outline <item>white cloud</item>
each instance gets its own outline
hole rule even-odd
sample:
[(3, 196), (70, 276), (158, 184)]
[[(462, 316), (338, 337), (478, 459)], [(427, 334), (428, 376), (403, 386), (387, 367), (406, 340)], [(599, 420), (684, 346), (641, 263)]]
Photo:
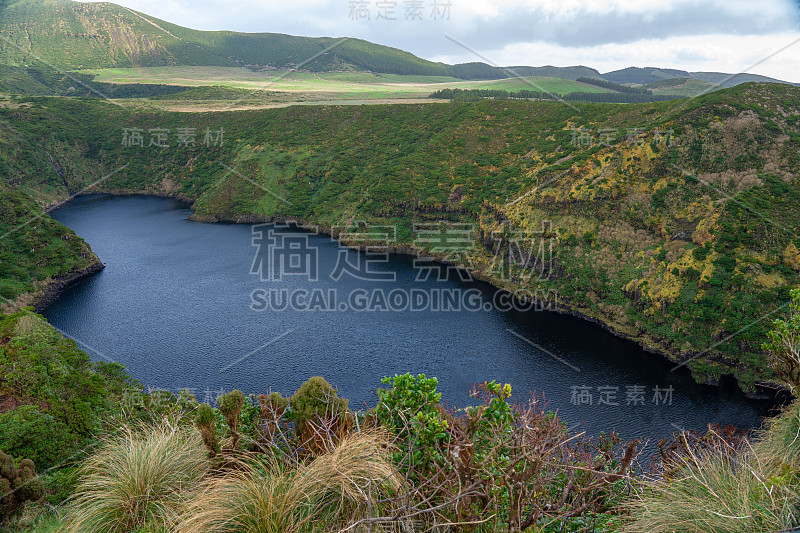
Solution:
[[(677, 37), (655, 40), (645, 40), (624, 44), (611, 44), (580, 48), (568, 48), (546, 43), (517, 43), (498, 50), (480, 52), (495, 63), (507, 65), (533, 65), (552, 64), (561, 66), (583, 64), (605, 72), (630, 66), (672, 68), (693, 71), (740, 72), (745, 71), (800, 83), (800, 35), (796, 33), (783, 33), (774, 35), (758, 36), (707, 35), (696, 37)], [(431, 59), (450, 63), (470, 61), (476, 58), (469, 53), (454, 46), (453, 53), (438, 55)], [(788, 45), (792, 45), (778, 53), (774, 53)]]
[[(125, 6), (174, 23), (198, 29), (282, 33), (313, 36), (356, 37), (403, 49), (429, 59), (461, 62), (479, 60), (444, 37), (450, 34), (499, 64), (563, 65), (584, 64), (605, 71), (632, 65), (669, 67), (690, 70), (732, 71), (744, 69), (800, 36), (797, 2), (788, 0), (560, 0), (422, 0), (425, 6), (423, 20), (404, 20), (404, 7), (409, 0), (382, 0), (395, 5), (395, 20), (376, 20), (378, 0), (365, 0), (371, 8), (370, 20), (354, 20), (351, 16), (351, 0), (237, 0), (226, 2), (203, 0), (116, 0)], [(753, 72), (797, 81), (799, 45), (754, 68)], [(451, 2), (448, 20), (432, 20), (431, 3)]]

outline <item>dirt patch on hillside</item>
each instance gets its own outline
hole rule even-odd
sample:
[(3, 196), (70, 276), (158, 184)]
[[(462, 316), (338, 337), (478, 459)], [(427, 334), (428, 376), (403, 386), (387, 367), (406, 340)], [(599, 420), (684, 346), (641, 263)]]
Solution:
[(17, 408), (25, 404), (15, 397), (10, 395), (6, 396), (0, 395), (0, 414), (15, 410)]

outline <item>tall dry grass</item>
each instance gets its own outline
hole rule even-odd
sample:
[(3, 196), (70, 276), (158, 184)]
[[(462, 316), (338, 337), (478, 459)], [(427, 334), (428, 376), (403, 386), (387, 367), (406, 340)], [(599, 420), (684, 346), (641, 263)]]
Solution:
[(187, 508), (175, 530), (181, 533), (289, 533), (342, 527), (373, 515), (376, 503), (400, 488), (401, 482), (392, 463), (386, 436), (375, 432), (362, 432), (345, 438), (332, 450), (303, 465), (245, 463), (236, 470), (219, 477), (208, 479), (199, 495)]
[(690, 453), (680, 458), (682, 463), (676, 474), (665, 480), (652, 479), (645, 483), (636, 502), (632, 506), (630, 531), (651, 533), (694, 532), (747, 533), (783, 531), (800, 524), (800, 402), (796, 402), (784, 410), (780, 415), (768, 421), (763, 429), (736, 451), (716, 449), (699, 454)]
[(142, 428), (125, 427), (115, 436), (110, 438), (82, 465), (82, 475), (74, 497), (64, 530), (70, 533), (127, 533), (139, 529), (158, 530), (173, 525), (210, 465), (199, 435), (193, 428), (177, 427), (166, 421), (152, 427)]

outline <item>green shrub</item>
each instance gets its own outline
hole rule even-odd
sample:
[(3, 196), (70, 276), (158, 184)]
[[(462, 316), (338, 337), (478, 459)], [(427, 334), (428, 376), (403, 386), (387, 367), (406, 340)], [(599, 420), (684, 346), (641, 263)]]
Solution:
[(77, 486), (80, 471), (78, 467), (66, 467), (51, 470), (45, 475), (40, 476), (45, 490), (45, 498), (48, 504), (55, 506), (61, 505), (71, 497)]
[(301, 443), (307, 443), (311, 451), (315, 453), (325, 449), (329, 442), (331, 437), (341, 438), (349, 426), (348, 400), (338, 397), (338, 392), (324, 377), (316, 376), (307, 380), (289, 399), (291, 415), (296, 425), (296, 434)]
[(384, 377), (381, 382), (392, 387), (388, 389), (378, 389), (379, 402), (376, 408), (376, 418), (379, 423), (396, 434), (398, 449), (394, 460), (405, 472), (412, 464), (423, 471), (444, 460), (443, 444), (447, 438), (448, 422), (444, 419), (438, 405), (442, 396), (437, 390), (438, 382), (437, 378), (427, 378), (423, 373), (416, 376), (407, 373), (402, 375), (396, 375), (392, 378)]
[(79, 441), (66, 425), (49, 414), (41, 412), (37, 406), (25, 405), (0, 415), (0, 449), (16, 457), (28, 457), (43, 468), (50, 468), (67, 459), (77, 448)]
[(0, 415), (0, 447), (16, 456), (31, 457), (41, 469), (46, 469), (71, 456), (101, 427), (103, 419), (121, 411), (117, 396), (133, 384), (120, 365), (93, 362), (75, 343), (50, 326), (43, 317), (26, 308), (16, 313), (0, 318), (0, 386), (3, 394), (15, 398), (27, 406)]
[(763, 344), (762, 348), (771, 354), (772, 364), (778, 374), (792, 389), (795, 395), (800, 387), (800, 290), (791, 290), (791, 297), (789, 309), (790, 313), (786, 320), (778, 319), (773, 322), (771, 330), (767, 333), (768, 341)]
[(697, 247), (692, 250), (693, 257), (699, 261), (705, 261), (710, 251), (709, 247)]
[(218, 408), (225, 418), (228, 425), (231, 437), (231, 445), (232, 449), (236, 449), (240, 438), (239, 429), (239, 416), (245, 401), (245, 395), (239, 390), (234, 390), (221, 395), (217, 398)]
[(214, 414), (213, 409), (208, 403), (203, 403), (198, 406), (196, 415), (195, 424), (200, 432), (203, 443), (206, 446), (209, 457), (212, 458), (220, 453), (220, 447), (216, 436), (215, 425), (216, 420)]

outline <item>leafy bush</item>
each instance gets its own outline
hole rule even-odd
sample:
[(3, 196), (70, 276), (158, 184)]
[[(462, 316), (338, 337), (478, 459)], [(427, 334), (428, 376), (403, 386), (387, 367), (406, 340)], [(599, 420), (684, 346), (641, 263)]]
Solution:
[(350, 426), (350, 420), (348, 408), (348, 400), (339, 398), (336, 389), (322, 377), (316, 376), (304, 382), (301, 386), (289, 399), (291, 415), (296, 425), (296, 435), (299, 441), (308, 447), (310, 453), (317, 453), (326, 449), (331, 445), (331, 438), (341, 438)]
[(215, 424), (215, 416), (212, 408), (208, 403), (203, 403), (198, 406), (195, 423), (200, 432), (203, 443), (206, 446), (209, 457), (212, 458), (220, 453), (220, 446), (216, 437)]
[(245, 395), (239, 390), (234, 390), (217, 397), (218, 408), (225, 418), (228, 425), (231, 437), (231, 448), (235, 450), (237, 446), (240, 436), (238, 431), (239, 425), (239, 416), (245, 403)]
[(709, 247), (697, 247), (692, 250), (693, 257), (699, 261), (705, 261), (710, 251)]
[(442, 417), (442, 413), (438, 405), (441, 399), (441, 393), (437, 392), (438, 378), (427, 378), (423, 373), (416, 376), (407, 373), (402, 375), (396, 375), (392, 378), (384, 377), (381, 382), (386, 385), (391, 385), (391, 389), (378, 389), (379, 402), (375, 410), (377, 421), (383, 426), (395, 432), (398, 449), (394, 460), (406, 473), (413, 464), (423, 472), (435, 463), (441, 464), (443, 460), (443, 445), (448, 436), (448, 422)]
[(410, 512), (433, 522), (439, 520), (495, 530), (522, 531), (535, 526), (547, 531), (594, 529), (600, 524), (612, 521), (615, 507), (627, 496), (627, 476), (635, 454), (635, 442), (621, 451), (617, 437), (601, 437), (597, 439), (569, 439), (565, 426), (553, 415), (544, 411), (540, 402), (533, 401), (526, 406), (509, 404), (511, 387), (493, 382), (483, 383), (472, 392), (481, 402), (477, 405), (466, 408), (462, 414), (446, 411), (438, 405), (435, 379), (406, 374), (383, 380), (393, 388), (379, 391), (380, 401), (375, 413), (376, 419), (394, 432), (398, 449), (394, 459), (407, 481)]
[(69, 457), (77, 448), (79, 441), (66, 425), (47, 413), (42, 413), (37, 406), (25, 405), (11, 411), (0, 415), (0, 434), (2, 438), (0, 442), (0, 449), (16, 457), (28, 457), (37, 464), (44, 465), (48, 467), (56, 465)]
[(119, 394), (132, 386), (131, 378), (117, 365), (93, 363), (87, 354), (78, 349), (75, 342), (66, 338), (48, 324), (44, 318), (27, 308), (0, 319), (0, 393), (13, 397), (23, 404), (32, 404), (0, 416), (0, 427), (4, 428), (0, 449), (33, 458), (40, 468), (49, 468), (74, 453), (81, 444), (95, 432), (101, 429), (102, 419), (120, 409)]
[(55, 506), (59, 506), (65, 503), (72, 495), (76, 489), (79, 478), (80, 468), (73, 466), (50, 470), (47, 474), (40, 476), (45, 492), (45, 498), (48, 504)]
[(772, 363), (778, 374), (791, 388), (796, 393), (800, 387), (800, 290), (796, 289), (791, 292), (791, 302), (789, 307), (790, 315), (786, 320), (780, 319), (774, 321), (771, 329), (767, 334), (769, 341), (763, 344), (763, 349), (770, 353), (772, 358)]

